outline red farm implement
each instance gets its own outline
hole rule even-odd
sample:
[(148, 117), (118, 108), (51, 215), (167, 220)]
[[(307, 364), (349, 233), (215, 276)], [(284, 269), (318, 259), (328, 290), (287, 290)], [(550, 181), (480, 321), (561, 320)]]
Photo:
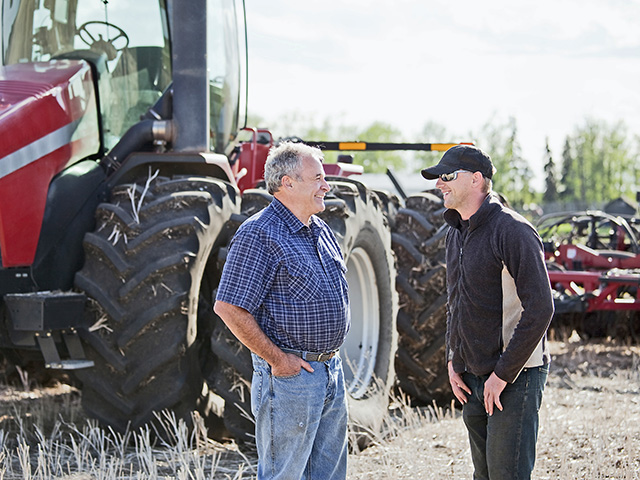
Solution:
[(638, 240), (638, 233), (626, 219), (598, 211), (583, 211), (545, 216), (538, 222), (538, 229), (544, 241), (551, 283), (554, 291), (556, 312), (555, 326), (568, 326), (590, 336), (627, 336), (636, 340), (640, 329), (640, 299), (638, 293), (640, 286), (640, 260)]

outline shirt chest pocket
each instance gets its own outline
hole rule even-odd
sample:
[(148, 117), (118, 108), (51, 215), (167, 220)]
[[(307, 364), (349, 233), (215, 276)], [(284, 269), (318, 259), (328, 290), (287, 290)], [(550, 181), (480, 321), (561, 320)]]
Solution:
[(286, 283), (285, 288), (290, 297), (296, 300), (308, 302), (317, 300), (322, 293), (322, 282), (321, 278), (322, 272), (318, 272), (313, 266), (304, 263), (296, 262), (287, 262), (282, 270), (283, 280)]

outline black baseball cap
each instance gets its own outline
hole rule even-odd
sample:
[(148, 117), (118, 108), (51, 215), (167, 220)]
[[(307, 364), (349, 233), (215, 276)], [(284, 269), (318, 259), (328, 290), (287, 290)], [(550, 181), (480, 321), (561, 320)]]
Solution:
[(457, 145), (447, 150), (442, 157), (437, 165), (426, 168), (421, 171), (423, 177), (431, 180), (436, 179), (441, 175), (455, 172), (457, 170), (466, 170), (472, 172), (478, 171), (485, 177), (491, 179), (495, 170), (491, 160), (490, 156), (477, 147), (470, 145)]

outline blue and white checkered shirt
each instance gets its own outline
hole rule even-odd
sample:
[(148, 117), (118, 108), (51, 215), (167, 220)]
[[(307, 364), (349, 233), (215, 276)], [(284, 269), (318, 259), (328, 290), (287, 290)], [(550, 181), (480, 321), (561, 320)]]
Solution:
[(310, 226), (306, 226), (278, 200), (274, 199), (269, 206), (242, 224), (231, 242), (217, 294), (216, 299), (242, 308), (252, 314), (265, 334), (279, 347), (311, 352), (328, 352), (338, 349), (344, 341), (350, 325), (350, 319), (346, 268), (340, 248), (333, 233), (325, 222), (315, 216), (311, 217)]

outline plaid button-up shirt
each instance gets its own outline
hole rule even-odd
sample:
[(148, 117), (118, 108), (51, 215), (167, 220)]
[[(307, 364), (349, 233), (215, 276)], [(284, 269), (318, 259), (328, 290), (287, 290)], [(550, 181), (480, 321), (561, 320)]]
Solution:
[(340, 248), (332, 232), (325, 222), (315, 216), (311, 217), (310, 226), (306, 226), (278, 200), (274, 199), (269, 206), (242, 224), (231, 242), (217, 294), (216, 299), (242, 308), (252, 314), (265, 334), (279, 347), (312, 352), (326, 352), (338, 349), (344, 341), (350, 325), (350, 319), (346, 268)]

